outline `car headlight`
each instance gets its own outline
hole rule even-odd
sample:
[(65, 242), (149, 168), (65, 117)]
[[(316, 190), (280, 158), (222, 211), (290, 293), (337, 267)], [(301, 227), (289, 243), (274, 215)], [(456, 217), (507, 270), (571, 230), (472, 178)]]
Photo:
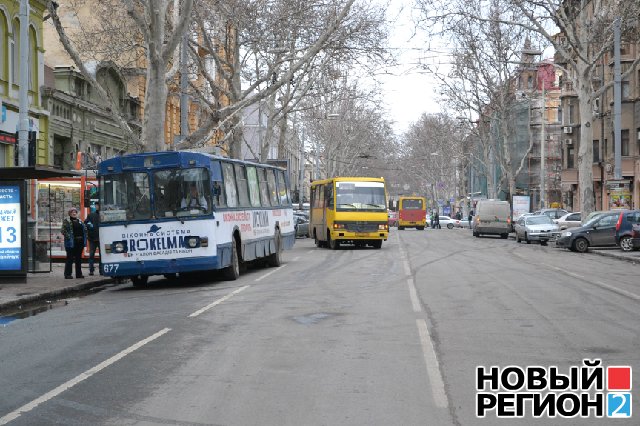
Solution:
[(572, 232), (568, 231), (566, 231), (562, 233), (562, 236), (565, 237), (570, 237), (572, 234)]

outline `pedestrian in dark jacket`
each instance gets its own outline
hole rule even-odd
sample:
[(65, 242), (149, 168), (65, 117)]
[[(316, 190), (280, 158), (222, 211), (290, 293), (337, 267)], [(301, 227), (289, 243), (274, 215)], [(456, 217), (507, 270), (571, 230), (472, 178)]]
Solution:
[(61, 230), (64, 237), (64, 242), (66, 253), (66, 258), (64, 274), (65, 278), (72, 279), (72, 265), (75, 265), (75, 272), (76, 278), (84, 278), (81, 267), (82, 257), (82, 252), (86, 244), (87, 234), (86, 226), (78, 217), (78, 211), (75, 207), (68, 210), (69, 217), (64, 219)]
[[(95, 207), (85, 221), (87, 231), (89, 246), (89, 275), (94, 275), (95, 252), (98, 251), (98, 254), (101, 258), (99, 239), (100, 215), (100, 204), (95, 202)], [(99, 269), (100, 276), (102, 274), (101, 261), (100, 260)]]
[(469, 227), (470, 229), (471, 227), (471, 226), (473, 218), (473, 211), (472, 209), (469, 213), (468, 217)]

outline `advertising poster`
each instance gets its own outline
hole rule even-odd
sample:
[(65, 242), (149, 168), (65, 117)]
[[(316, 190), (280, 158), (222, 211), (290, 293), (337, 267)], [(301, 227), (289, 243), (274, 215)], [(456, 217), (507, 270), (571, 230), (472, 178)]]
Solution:
[(609, 206), (611, 210), (622, 209), (632, 209), (632, 194), (630, 190), (629, 183), (627, 182), (612, 181), (608, 183), (609, 189)]
[(524, 213), (530, 213), (530, 196), (513, 196), (512, 206), (513, 212), (513, 216), (514, 220)]
[(19, 271), (22, 269), (21, 252), (22, 238), (21, 234), (22, 224), (20, 189), (20, 185), (8, 185), (6, 186), (0, 186), (0, 271)]

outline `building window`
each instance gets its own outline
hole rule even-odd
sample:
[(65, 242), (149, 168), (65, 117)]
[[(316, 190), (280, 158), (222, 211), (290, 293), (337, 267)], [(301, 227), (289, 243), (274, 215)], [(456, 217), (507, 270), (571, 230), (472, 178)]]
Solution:
[(574, 167), (574, 150), (573, 146), (569, 146), (568, 148), (567, 146), (567, 168), (569, 169), (573, 169)]
[(6, 80), (5, 73), (5, 66), (8, 58), (5, 57), (6, 51), (6, 46), (8, 46), (7, 31), (7, 27), (6, 23), (5, 16), (1, 10), (0, 13), (0, 80)]
[(571, 103), (569, 103), (568, 106), (568, 114), (567, 118), (568, 122), (564, 124), (573, 124), (574, 110), (574, 105)]
[(604, 139), (603, 149), (602, 152), (602, 156), (603, 160), (607, 158), (608, 154), (608, 139)]
[(630, 85), (629, 81), (625, 81), (627, 80), (621, 82), (621, 97), (623, 100), (627, 100), (631, 98), (630, 89)]
[(600, 160), (599, 145), (599, 140), (593, 140), (593, 163), (598, 163)]
[(527, 87), (528, 89), (532, 89), (533, 87), (533, 77), (531, 76), (529, 76), (527, 80)]
[(624, 156), (629, 156), (629, 129), (623, 129), (621, 132), (621, 155)]

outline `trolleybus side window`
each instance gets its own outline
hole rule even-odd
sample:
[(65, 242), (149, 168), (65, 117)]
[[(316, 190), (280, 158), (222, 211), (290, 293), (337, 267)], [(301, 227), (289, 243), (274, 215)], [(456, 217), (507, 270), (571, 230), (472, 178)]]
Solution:
[(275, 177), (273, 169), (267, 169), (267, 178), (269, 193), (270, 193), (271, 203), (272, 206), (276, 206), (280, 205), (276, 184)]
[(222, 168), (224, 181), (224, 185), (227, 203), (228, 207), (234, 208), (238, 206), (238, 197), (237, 193), (233, 167), (233, 163), (222, 162)]
[(239, 206), (244, 207), (249, 207), (250, 205), (248, 190), (248, 186), (247, 182), (245, 169), (244, 165), (240, 164), (234, 164), (236, 179), (237, 186), (238, 190)]
[(252, 166), (247, 166), (246, 168), (248, 181), (250, 202), (252, 207), (259, 207), (261, 206), (259, 190), (259, 186), (256, 168)]
[(279, 170), (275, 173), (277, 173), (278, 193), (280, 201), (279, 204), (285, 206), (290, 205), (290, 199), (283, 170)]
[(269, 195), (269, 191), (267, 182), (266, 175), (267, 170), (261, 167), (257, 169), (259, 182), (260, 194), (261, 204), (266, 207), (271, 206)]
[(215, 207), (226, 207), (225, 191), (223, 189), (223, 182), (221, 165), (220, 161), (211, 161), (212, 197), (212, 202)]

